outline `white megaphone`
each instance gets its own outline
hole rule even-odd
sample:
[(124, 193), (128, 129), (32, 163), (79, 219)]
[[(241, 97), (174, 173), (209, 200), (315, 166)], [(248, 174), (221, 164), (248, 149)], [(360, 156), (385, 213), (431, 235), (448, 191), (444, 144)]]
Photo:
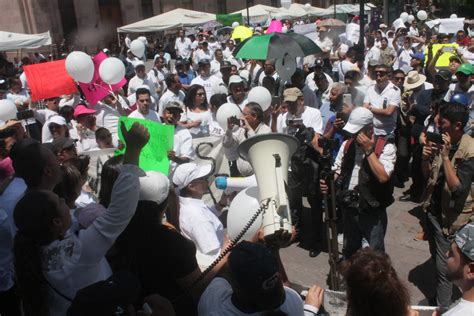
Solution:
[(257, 183), (255, 175), (250, 175), (252, 176), (244, 177), (231, 177), (219, 176), (215, 178), (215, 182), (216, 188), (220, 189), (221, 190), (226, 190), (232, 192), (236, 191), (240, 191), (249, 187), (256, 186), (257, 186)]
[(239, 151), (241, 156), (245, 159), (250, 162), (254, 171), (258, 186), (260, 206), (265, 208), (262, 222), (264, 234), (266, 240), (272, 240), (272, 237), (284, 233), (292, 234), (292, 225), (291, 216), (288, 198), (285, 188), (288, 180), (288, 168), (290, 159), (297, 149), (299, 145), (299, 141), (294, 137), (285, 134), (277, 133), (271, 133), (250, 137), (239, 145)]

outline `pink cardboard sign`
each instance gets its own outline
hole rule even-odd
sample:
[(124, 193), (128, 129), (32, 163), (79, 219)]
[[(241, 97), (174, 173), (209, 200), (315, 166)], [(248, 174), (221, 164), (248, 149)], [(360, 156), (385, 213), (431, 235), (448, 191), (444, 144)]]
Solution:
[(98, 102), (108, 95), (113, 91), (115, 91), (119, 89), (126, 84), (126, 80), (124, 77), (118, 84), (110, 85), (102, 81), (99, 74), (99, 66), (107, 57), (106, 53), (101, 52), (93, 58), (94, 68), (94, 75), (92, 81), (89, 83), (78, 83), (87, 101), (89, 102), (90, 106), (94, 106)]

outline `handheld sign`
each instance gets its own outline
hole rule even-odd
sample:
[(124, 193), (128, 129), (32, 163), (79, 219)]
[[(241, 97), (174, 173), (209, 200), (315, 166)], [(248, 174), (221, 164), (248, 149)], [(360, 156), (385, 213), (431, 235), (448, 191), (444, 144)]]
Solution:
[[(168, 158), (168, 151), (173, 150), (174, 132), (174, 126), (170, 125), (163, 125), (154, 121), (130, 118), (123, 116), (119, 118), (119, 127), (122, 121), (123, 121), (127, 130), (129, 130), (134, 122), (137, 122), (143, 125), (147, 128), (150, 135), (150, 138), (148, 142), (143, 148), (140, 154), (139, 161), (139, 167), (145, 171), (157, 171), (162, 173), (166, 176), (168, 176), (170, 162)], [(120, 140), (125, 144), (121, 129), (119, 128), (118, 133)], [(119, 155), (124, 153), (125, 149), (115, 151), (115, 155)]]

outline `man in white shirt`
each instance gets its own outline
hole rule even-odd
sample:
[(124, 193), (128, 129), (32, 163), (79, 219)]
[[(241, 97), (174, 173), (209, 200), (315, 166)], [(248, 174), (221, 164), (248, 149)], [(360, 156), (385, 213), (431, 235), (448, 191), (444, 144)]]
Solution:
[(158, 55), (155, 59), (154, 66), (148, 73), (147, 78), (153, 83), (156, 88), (156, 92), (157, 96), (161, 96), (164, 91), (165, 91), (166, 87), (165, 81), (165, 77), (169, 72), (169, 71), (166, 67), (164, 58)]
[(307, 128), (313, 128), (315, 135), (311, 143), (316, 148), (318, 135), (323, 135), (323, 123), (320, 111), (317, 109), (306, 106), (303, 94), (298, 88), (290, 88), (284, 90), (283, 97), (283, 103), (285, 103), (288, 109), (287, 113), (278, 115), (276, 131), (280, 133), (290, 134), (293, 135), (297, 130), (303, 126)]
[(397, 111), (400, 105), (401, 97), (400, 89), (395, 86), (389, 80), (390, 67), (386, 65), (380, 65), (375, 68), (376, 80), (376, 84), (368, 88), (364, 101), (364, 106), (372, 112), (374, 116), (374, 132), (376, 136), (389, 135), (393, 133), (396, 127), (397, 115)]
[(447, 260), (447, 271), (446, 275), (447, 279), (453, 282), (462, 292), (462, 297), (459, 303), (442, 315), (445, 316), (474, 316), (474, 222), (470, 222), (462, 228), (456, 233), (454, 241), (451, 244)]
[(355, 62), (355, 51), (353, 48), (349, 48), (349, 49), (346, 54), (340, 53), (339, 52), (340, 57), (340, 61), (337, 67), (337, 69), (339, 76), (339, 82), (344, 83), (345, 74), (352, 69), (356, 68), (358, 66)]
[(230, 316), (261, 315), (278, 309), (285, 315), (300, 316), (307, 315), (304, 310), (309, 306), (307, 310), (316, 315), (318, 308), (310, 305), (305, 305), (297, 293), (290, 288), (284, 286), (279, 269), (279, 265), (274, 255), (263, 244), (242, 241), (233, 248), (228, 260), (228, 268), (229, 278), (217, 277), (211, 282), (201, 297), (198, 306), (198, 316)]
[(132, 118), (144, 119), (151, 120), (156, 122), (160, 122), (160, 118), (157, 112), (151, 109), (150, 108), (152, 102), (151, 99), (150, 93), (147, 89), (143, 88), (139, 88), (136, 92), (136, 99), (137, 109), (131, 113), (130, 113), (129, 117)]
[(204, 59), (208, 59), (208, 60), (212, 61), (214, 56), (213, 55), (212, 51), (208, 48), (208, 42), (204, 41), (203, 42), (199, 44), (201, 48), (195, 51), (194, 56), (194, 62), (198, 65), (200, 61)]
[(291, 84), (301, 90), (303, 94), (305, 102), (305, 106), (306, 105), (313, 108), (317, 108), (318, 103), (317, 103), (315, 91), (311, 89), (305, 83), (304, 73), (301, 69), (297, 68), (295, 72), (291, 77)]
[(185, 35), (184, 30), (182, 30), (182, 29), (178, 31), (178, 36), (176, 40), (174, 50), (175, 48), (177, 56), (181, 56), (184, 59), (188, 59), (191, 57), (192, 51), (192, 44), (190, 39), (184, 36)]
[(412, 68), (411, 63), (412, 55), (417, 52), (412, 48), (412, 40), (410, 37), (406, 36), (403, 41), (403, 47), (399, 49), (397, 44), (398, 40), (402, 33), (398, 32), (395, 37), (393, 41), (393, 46), (397, 55), (396, 61), (393, 65), (394, 69), (399, 69), (403, 70), (407, 74)]
[(172, 101), (184, 102), (185, 97), (185, 93), (181, 90), (182, 86), (177, 74), (168, 74), (165, 78), (165, 83), (167, 87), (165, 92), (160, 99), (159, 102), (158, 112), (161, 117), (163, 115), (163, 111), (167, 104)]
[(180, 103), (176, 101), (169, 101), (164, 107), (162, 118), (163, 123), (167, 125), (172, 125), (175, 127), (173, 149), (168, 152), (168, 158), (171, 162), (171, 166), (169, 174), (172, 175), (179, 164), (190, 162), (194, 155), (194, 151), (192, 141), (192, 136), (188, 129), (177, 124), (180, 120), (183, 110)]
[(209, 190), (207, 177), (212, 173), (212, 165), (208, 164), (200, 165), (193, 163), (185, 163), (178, 166), (175, 171), (172, 179), (174, 184), (179, 190), (180, 211), (179, 218), (181, 233), (187, 238), (193, 241), (196, 246), (196, 258), (200, 267), (205, 268), (211, 264), (219, 255), (224, 244), (225, 235), (223, 226), (218, 217), (224, 205), (217, 204), (213, 207), (209, 207), (203, 202), (202, 198)]
[(229, 82), (228, 89), (230, 93), (230, 94), (227, 99), (228, 104), (229, 103), (236, 104), (242, 110), (246, 104), (247, 102), (247, 95), (244, 88), (244, 82), (242, 78), (238, 75), (233, 75), (229, 77)]
[(319, 74), (324, 74), (330, 86), (333, 82), (333, 79), (327, 74), (323, 71), (324, 61), (321, 59), (316, 59), (313, 66), (314, 71), (307, 75), (306, 79), (305, 80), (305, 84), (314, 92), (317, 88), (315, 81), (315, 77)]
[(263, 68), (264, 69), (261, 73), (258, 79), (258, 85), (262, 87), (263, 79), (266, 77), (272, 77), (279, 85), (279, 76), (275, 68), (275, 60), (271, 59), (264, 61)]
[(95, 108), (96, 112), (96, 120), (97, 126), (106, 128), (111, 133), (112, 137), (116, 143), (118, 139), (118, 121), (121, 115), (126, 115), (126, 111), (123, 109), (121, 104), (119, 100), (119, 96), (116, 96), (113, 92), (107, 96), (100, 102), (96, 104)]
[(211, 60), (211, 74), (216, 76), (220, 78), (222, 78), (222, 75), (220, 71), (222, 65), (224, 61), (223, 54), (221, 49), (216, 49), (214, 54), (214, 58), (215, 59)]
[(214, 75), (211, 75), (210, 70), (211, 67), (209, 59), (202, 59), (199, 64), (199, 75), (191, 81), (191, 85), (197, 84), (203, 86), (206, 92), (207, 102), (209, 103), (211, 96), (214, 95), (214, 87), (216, 87), (223, 83), (222, 79), (219, 78)]
[(136, 64), (135, 69), (136, 74), (129, 82), (128, 87), (128, 91), (127, 96), (134, 95), (138, 88), (143, 86), (147, 86), (152, 97), (156, 100), (158, 100), (157, 87), (153, 81), (149, 79), (145, 71), (145, 64), (141, 61)]

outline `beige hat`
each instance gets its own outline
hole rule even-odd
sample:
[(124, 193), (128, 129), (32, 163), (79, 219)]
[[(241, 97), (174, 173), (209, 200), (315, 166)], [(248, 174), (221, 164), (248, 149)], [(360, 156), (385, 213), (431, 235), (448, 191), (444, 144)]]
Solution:
[(297, 100), (299, 96), (300, 97), (304, 95), (303, 94), (300, 89), (296, 88), (287, 88), (289, 89), (285, 89), (283, 95), (283, 102), (293, 102)]
[(405, 90), (411, 90), (416, 88), (422, 85), (426, 80), (426, 76), (418, 73), (416, 70), (413, 70), (408, 72), (406, 79), (405, 77), (404, 86)]

